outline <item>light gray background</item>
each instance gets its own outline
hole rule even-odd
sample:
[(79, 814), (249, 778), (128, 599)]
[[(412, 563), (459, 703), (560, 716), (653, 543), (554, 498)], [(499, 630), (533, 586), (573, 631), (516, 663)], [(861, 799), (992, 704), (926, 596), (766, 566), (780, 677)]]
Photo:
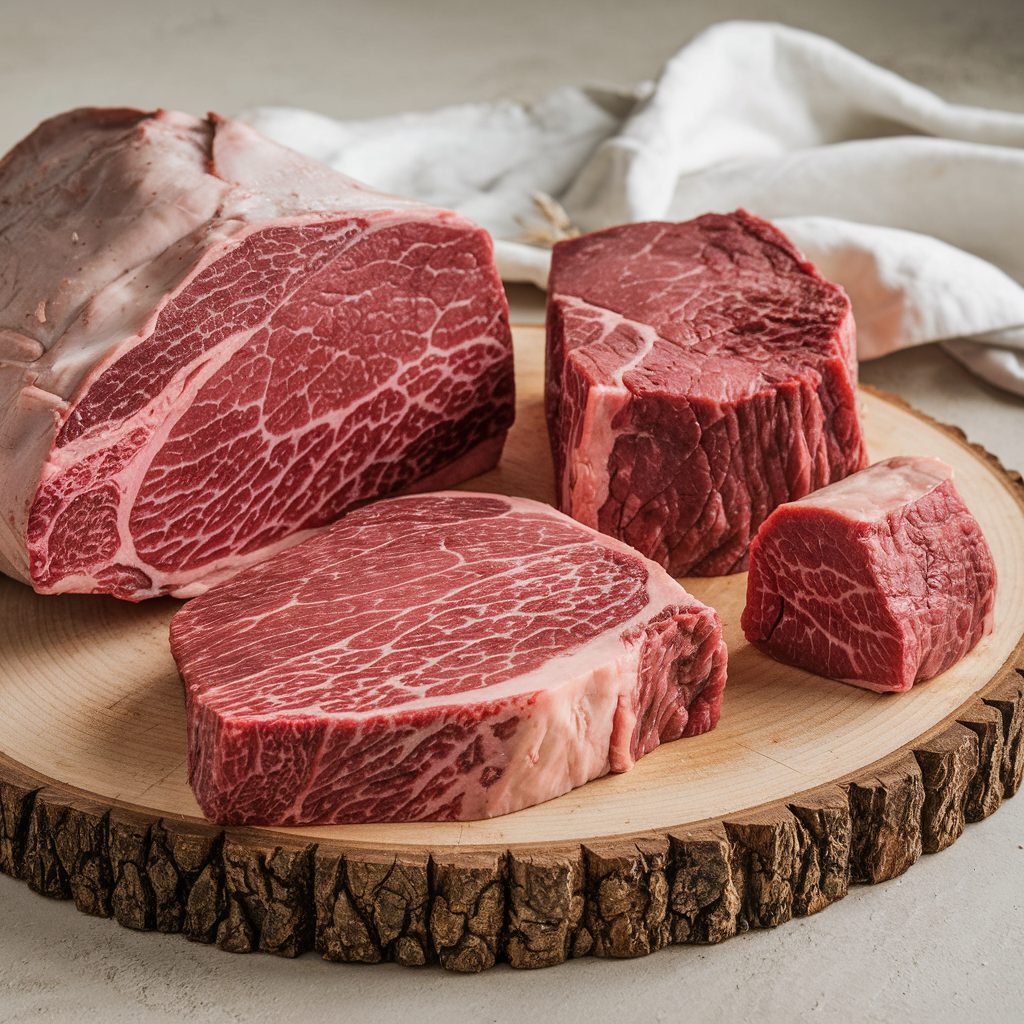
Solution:
[[(329, 1021), (591, 1022), (730, 1021), (1019, 1021), (1024, 1018), (1024, 795), (968, 831), (952, 849), (923, 859), (902, 878), (877, 887), (856, 887), (844, 902), (771, 932), (750, 932), (717, 947), (674, 947), (638, 961), (583, 960), (535, 973), (499, 967), (480, 976), (449, 975), (440, 970), (330, 964), (311, 954), (292, 962), (261, 955), (236, 956), (170, 936), (135, 933), (35, 895), (22, 883), (0, 876), (0, 1021), (200, 1022)], [(715, 21), (737, 17), (777, 20), (825, 34), (951, 99), (1024, 111), (1024, 0), (731, 0), (541, 0), (402, 2), (183, 0), (172, 2), (0, 2), (0, 150), (5, 150), (43, 118), (71, 107), (89, 104), (174, 108), (230, 114), (258, 104), (287, 104), (350, 118), (504, 97), (530, 100), (561, 84), (600, 83), (627, 85), (656, 75), (661, 63), (699, 30)], [(977, 382), (931, 345), (862, 365), (862, 379), (898, 393), (941, 420), (957, 423), (1009, 465), (1024, 468), (1024, 401)], [(541, 294), (522, 286), (512, 290), (513, 320), (537, 320)]]

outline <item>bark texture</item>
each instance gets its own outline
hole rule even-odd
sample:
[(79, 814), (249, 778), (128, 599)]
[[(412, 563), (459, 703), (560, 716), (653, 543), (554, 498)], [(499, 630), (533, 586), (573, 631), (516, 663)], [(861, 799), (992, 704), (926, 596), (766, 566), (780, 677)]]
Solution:
[(847, 784), (851, 818), (850, 880), (856, 883), (878, 883), (898, 876), (916, 862), (922, 851), (921, 811), (925, 800), (921, 772), (914, 755), (908, 752), (876, 767), (876, 771)]
[(672, 936), (675, 943), (718, 943), (736, 934), (741, 906), (741, 895), (733, 871), (730, 843), (723, 825), (714, 825), (702, 829), (671, 833), (670, 904), (672, 912)]
[(509, 874), (507, 959), (512, 966), (528, 968), (549, 966), (563, 962), (571, 955), (584, 955), (590, 951), (592, 941), (587, 931), (575, 942), (585, 906), (585, 870), (580, 846), (510, 854)]
[(507, 856), (499, 852), (435, 854), (433, 858), (433, 900), (430, 913), (430, 936), (440, 963), (448, 969), (464, 972), (478, 972), (492, 966), (504, 952), (506, 915), (508, 907)]
[(1000, 771), (1003, 798), (1012, 797), (1019, 790), (1024, 772), (1024, 669), (1013, 667), (1004, 670), (992, 686), (987, 687), (983, 703), (999, 711), (1002, 720), (1003, 759)]
[(584, 848), (587, 896), (582, 926), (576, 946), (581, 954), (586, 943), (592, 955), (610, 957), (634, 957), (648, 954), (670, 943), (672, 938), (669, 911), (669, 884), (667, 874), (671, 845), (667, 837), (653, 836), (634, 840), (589, 845)]
[(932, 854), (948, 847), (962, 834), (966, 821), (966, 806), (968, 794), (979, 768), (979, 738), (969, 729), (955, 722), (937, 736), (914, 747), (914, 753), (921, 769), (924, 798), (922, 809), (922, 847), (924, 852)]
[(966, 823), (980, 821), (995, 811), (1000, 805), (1003, 797), (1002, 772), (1005, 754), (1005, 745), (1002, 715), (998, 709), (979, 700), (957, 716), (959, 724), (971, 730), (977, 738), (978, 750), (978, 769), (971, 780), (966, 795), (964, 810)]

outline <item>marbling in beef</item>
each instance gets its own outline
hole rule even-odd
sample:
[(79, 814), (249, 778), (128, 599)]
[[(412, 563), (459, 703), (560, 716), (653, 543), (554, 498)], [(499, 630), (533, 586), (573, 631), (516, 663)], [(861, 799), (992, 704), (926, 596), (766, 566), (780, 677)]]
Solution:
[(747, 639), (777, 660), (877, 691), (904, 691), (952, 666), (992, 630), (996, 583), (996, 568), (981, 529), (952, 482), (952, 468), (935, 458), (898, 457), (880, 462), (804, 498), (778, 507), (761, 527), (751, 547), (746, 606), (741, 621)]
[(709, 731), (719, 719), (727, 656), (718, 615), (690, 596), (655, 563), (538, 502), (494, 495), (444, 492), (379, 501), (350, 513), (326, 532), (268, 560), (188, 603), (171, 621), (171, 647), (186, 685), (190, 781), (205, 816), (218, 823), (279, 825), (489, 818), (545, 801), (610, 771), (623, 772), (662, 742)]
[(494, 465), (513, 415), (512, 354), (505, 299), (486, 233), (459, 215), (379, 193), (263, 138), (240, 122), (175, 113), (84, 109), (48, 120), (0, 161), (0, 552), (0, 569), (43, 592), (102, 592), (133, 600), (164, 593), (188, 597), (330, 522), (352, 505), (380, 495), (453, 485)]
[(560, 510), (631, 545), (678, 575), (720, 575), (746, 569), (749, 541), (772, 508), (860, 469), (867, 463), (856, 403), (857, 376), (854, 327), (849, 301), (841, 289), (825, 280), (772, 224), (741, 211), (728, 215), (708, 214), (686, 223), (632, 223), (555, 244), (548, 292), (546, 402)]

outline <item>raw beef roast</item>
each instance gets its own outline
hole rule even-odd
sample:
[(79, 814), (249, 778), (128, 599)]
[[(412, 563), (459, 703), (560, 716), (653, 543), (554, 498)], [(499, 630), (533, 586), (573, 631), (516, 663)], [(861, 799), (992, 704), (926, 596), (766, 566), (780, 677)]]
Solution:
[(773, 225), (741, 211), (730, 215), (708, 214), (690, 222), (629, 224), (558, 243), (554, 249), (548, 296), (546, 410), (555, 464), (559, 507), (580, 521), (623, 540), (668, 568), (673, 575), (720, 575), (746, 569), (749, 540), (772, 508), (864, 467), (866, 459), (857, 410), (854, 326), (846, 294), (823, 278)]
[(494, 495), (446, 492), (385, 500), (352, 512), (326, 532), (249, 570), (186, 605), (171, 622), (171, 648), (186, 684), (190, 780), (204, 814), (217, 823), (274, 824), (473, 819), (498, 815), (553, 798), (609, 771), (620, 772), (664, 741), (706, 732), (719, 720), (727, 656), (718, 615), (691, 597), (657, 565), (538, 502)]
[(0, 570), (45, 592), (104, 592), (135, 600), (163, 593), (186, 597), (331, 521), (353, 504), (379, 495), (454, 484), (495, 464), (513, 414), (513, 380), (507, 308), (487, 235), (461, 216), (373, 191), (261, 137), (239, 122), (117, 109), (73, 111), (44, 123), (0, 162)]
[(778, 507), (761, 527), (751, 547), (746, 606), (741, 621), (747, 639), (777, 660), (876, 691), (904, 691), (952, 666), (992, 630), (997, 570), (982, 532), (952, 482), (953, 469), (935, 458), (899, 457), (881, 462), (797, 501)]

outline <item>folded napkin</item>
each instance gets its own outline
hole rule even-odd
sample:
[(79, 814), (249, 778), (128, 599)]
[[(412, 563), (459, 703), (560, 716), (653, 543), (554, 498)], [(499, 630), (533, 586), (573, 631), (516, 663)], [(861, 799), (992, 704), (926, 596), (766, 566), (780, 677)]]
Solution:
[(260, 131), (378, 188), (457, 209), (490, 230), (503, 279), (545, 285), (550, 253), (539, 243), (628, 221), (687, 218), (741, 207), (775, 222), (829, 278), (843, 285), (854, 304), (860, 358), (873, 358), (906, 346), (938, 340), (951, 355), (992, 383), (1024, 396), (1024, 125), (1024, 115), (952, 104), (822, 37), (774, 23), (726, 22), (704, 31), (667, 63), (658, 80), (627, 91), (562, 87), (531, 106), (509, 102), (470, 104), (373, 120), (341, 122), (297, 109), (263, 108), (242, 116)]

